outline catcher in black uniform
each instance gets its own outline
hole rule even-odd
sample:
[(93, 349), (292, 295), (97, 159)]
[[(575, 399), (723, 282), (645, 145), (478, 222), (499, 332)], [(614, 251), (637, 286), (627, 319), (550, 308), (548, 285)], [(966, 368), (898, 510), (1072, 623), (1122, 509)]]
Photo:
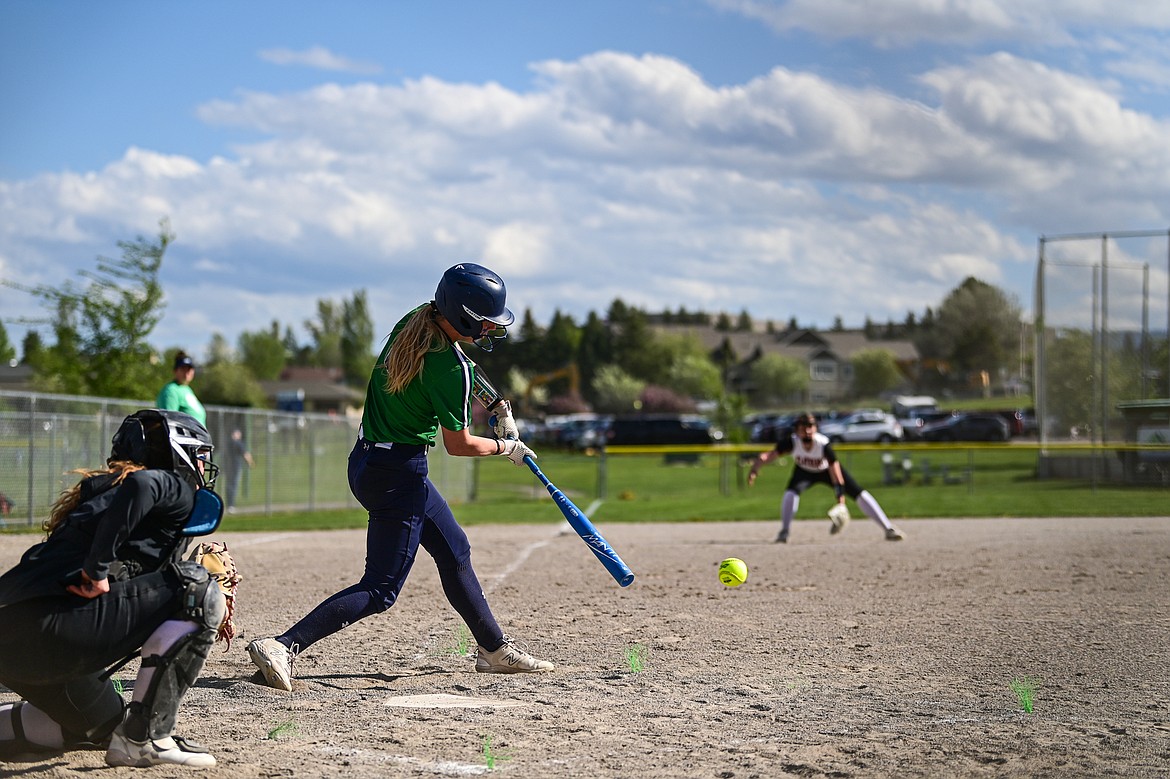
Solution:
[[(45, 525), (47, 540), (30, 548), (16, 566), (0, 577), (0, 682), (23, 699), (0, 705), (0, 761), (25, 753), (107, 746), (106, 763), (124, 766), (171, 764), (204, 767), (216, 765), (205, 749), (172, 734), (181, 697), (197, 679), (218, 631), (230, 625), (228, 601), (219, 583), (200, 563), (183, 559), (191, 535), (212, 532), (222, 516), (222, 503), (212, 490), (217, 470), (210, 460), (213, 444), (205, 427), (187, 414), (151, 409), (129, 415), (116, 432), (106, 470), (85, 471), (79, 484), (62, 493)], [(143, 661), (127, 706), (106, 672), (141, 653)]]

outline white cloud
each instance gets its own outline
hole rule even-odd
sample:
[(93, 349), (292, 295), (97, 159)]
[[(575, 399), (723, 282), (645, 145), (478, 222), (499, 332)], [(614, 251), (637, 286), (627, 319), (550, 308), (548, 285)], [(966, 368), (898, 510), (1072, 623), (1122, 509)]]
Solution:
[(661, 56), (599, 52), (576, 60), (535, 63), (536, 82), (529, 91), (427, 78), (396, 84), (327, 85), (291, 94), (245, 93), (199, 107), (204, 122), (247, 129), (263, 138), (205, 162), (135, 147), (99, 171), (0, 183), (0, 251), (6, 271), (59, 281), (134, 233), (151, 233), (165, 214), (179, 237), (163, 269), (167, 286), (200, 291), (198, 312), (188, 310), (190, 296), (174, 297), (165, 322), (167, 328), (258, 329), (276, 319), (296, 325), (312, 312), (314, 300), (369, 288), (380, 333), (411, 303), (428, 298), (441, 271), (456, 261), (479, 259), (506, 277), (515, 306), (547, 318), (556, 307), (580, 317), (589, 310), (604, 311), (615, 297), (650, 308), (748, 310), (757, 318), (828, 325), (840, 313), (850, 325), (923, 311), (971, 274), (1028, 299), (1035, 233), (1170, 223), (1170, 131), (1165, 122), (1125, 106), (1113, 86), (1006, 53), (940, 66), (922, 74), (918, 99), (781, 67), (740, 84), (714, 88), (683, 62)]
[(713, 7), (759, 20), (778, 32), (806, 30), (831, 39), (856, 38), (870, 40), (880, 47), (901, 47), (922, 42), (949, 44), (1001, 43), (1009, 41), (1029, 43), (1069, 44), (1076, 29), (1170, 29), (1170, 6), (1160, 0), (1136, 0), (1120, 3), (1110, 0), (909, 0), (884, 0), (860, 5), (854, 0), (707, 0)]
[(308, 49), (299, 51), (283, 48), (266, 49), (259, 52), (258, 56), (264, 61), (283, 66), (296, 65), (329, 71), (345, 72), (363, 75), (371, 75), (380, 73), (382, 69), (377, 63), (356, 61), (334, 53), (321, 46), (314, 46)]

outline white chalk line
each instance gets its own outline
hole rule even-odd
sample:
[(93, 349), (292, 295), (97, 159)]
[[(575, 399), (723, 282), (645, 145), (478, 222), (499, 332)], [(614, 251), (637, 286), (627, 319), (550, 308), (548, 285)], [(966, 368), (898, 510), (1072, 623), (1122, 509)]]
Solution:
[(430, 761), (408, 756), (374, 750), (355, 748), (342, 748), (325, 745), (317, 748), (320, 753), (346, 758), (366, 763), (392, 763), (409, 765), (426, 772), (440, 775), (459, 776), (474, 776), (488, 773), (490, 769), (485, 765), (464, 764), (453, 761)]
[(285, 539), (298, 537), (301, 533), (286, 533), (243, 540), (233, 540), (231, 547), (236, 548), (285, 540)]

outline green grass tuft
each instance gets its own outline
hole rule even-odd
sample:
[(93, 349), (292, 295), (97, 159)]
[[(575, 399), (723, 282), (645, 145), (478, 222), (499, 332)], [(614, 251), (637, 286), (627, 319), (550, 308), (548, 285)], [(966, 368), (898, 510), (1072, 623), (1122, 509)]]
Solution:
[(469, 629), (466, 625), (461, 623), (457, 627), (453, 629), (453, 642), (445, 646), (439, 650), (440, 654), (446, 655), (465, 656), (469, 654), (471, 650), (472, 635)]
[(637, 673), (645, 669), (648, 652), (647, 647), (641, 644), (635, 644), (626, 650), (626, 659), (630, 672)]
[(1025, 677), (1010, 681), (1010, 687), (1015, 694), (1021, 707), (1025, 713), (1032, 713), (1033, 709), (1034, 695), (1039, 686), (1038, 681)]
[(490, 734), (483, 737), (482, 750), (486, 766), (490, 770), (495, 770), (497, 761), (501, 763), (511, 758), (510, 756), (499, 752), (493, 751), (492, 744), (493, 738)]
[(290, 720), (277, 725), (270, 730), (267, 735), (267, 740), (276, 740), (281, 737), (290, 737), (296, 734), (297, 730), (296, 724)]

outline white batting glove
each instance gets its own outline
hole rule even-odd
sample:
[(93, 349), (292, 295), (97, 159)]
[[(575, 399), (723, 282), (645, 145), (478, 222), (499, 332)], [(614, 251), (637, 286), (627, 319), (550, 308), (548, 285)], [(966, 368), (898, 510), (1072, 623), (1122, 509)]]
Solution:
[(489, 418), (489, 423), (498, 439), (519, 439), (518, 427), (512, 414), (511, 406), (509, 400), (501, 400), (493, 410), (492, 414)]
[(503, 449), (501, 455), (506, 457), (518, 466), (523, 466), (525, 456), (532, 457), (534, 460), (538, 458), (534, 451), (521, 441), (517, 439), (503, 440)]

